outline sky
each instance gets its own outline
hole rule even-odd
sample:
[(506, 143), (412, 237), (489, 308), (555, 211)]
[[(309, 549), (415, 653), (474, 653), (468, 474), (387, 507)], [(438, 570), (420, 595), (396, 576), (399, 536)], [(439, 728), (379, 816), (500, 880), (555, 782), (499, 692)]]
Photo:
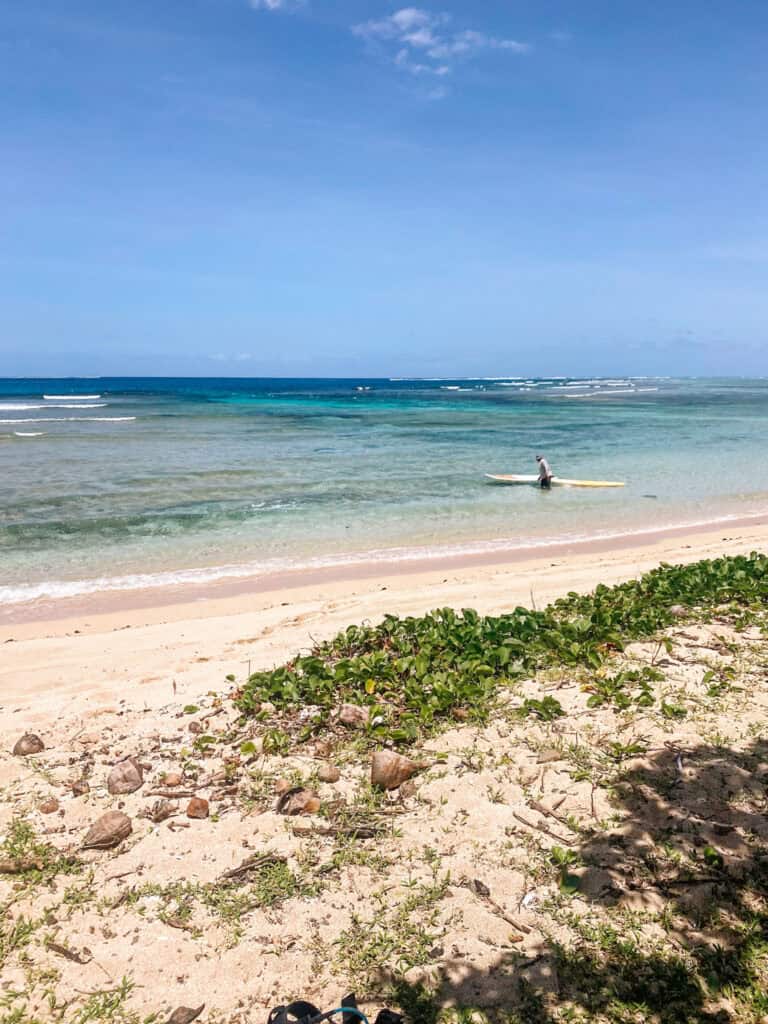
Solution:
[(370, 0), (0, 0), (0, 376), (48, 375), (375, 376), (383, 375), (612, 374), (768, 374), (768, 6), (764, 0), (640, 3), (636, 0), (437, 0), (417, 6)]

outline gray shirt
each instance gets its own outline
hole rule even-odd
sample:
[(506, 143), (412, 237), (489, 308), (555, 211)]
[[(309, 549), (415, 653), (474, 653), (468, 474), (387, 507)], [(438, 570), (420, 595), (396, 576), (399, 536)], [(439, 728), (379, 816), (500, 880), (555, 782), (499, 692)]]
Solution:
[(543, 479), (548, 478), (553, 476), (552, 471), (548, 462), (544, 457), (539, 460), (539, 479)]

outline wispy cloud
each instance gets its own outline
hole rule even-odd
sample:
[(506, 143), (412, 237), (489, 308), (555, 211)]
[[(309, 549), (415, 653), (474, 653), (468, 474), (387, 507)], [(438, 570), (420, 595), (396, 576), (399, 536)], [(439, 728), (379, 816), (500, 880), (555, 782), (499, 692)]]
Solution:
[(407, 7), (399, 10), (386, 18), (368, 21), (354, 26), (352, 30), (355, 35), (378, 48), (381, 54), (398, 68), (417, 76), (434, 76), (440, 78), (450, 75), (457, 61), (471, 59), (492, 51), (522, 54), (530, 50), (530, 45), (513, 39), (496, 36), (474, 29), (459, 29), (453, 26), (451, 16), (443, 12), (434, 13), (421, 8)]
[(278, 11), (289, 11), (296, 10), (301, 4), (301, 0), (249, 0), (249, 3), (252, 8), (257, 10)]

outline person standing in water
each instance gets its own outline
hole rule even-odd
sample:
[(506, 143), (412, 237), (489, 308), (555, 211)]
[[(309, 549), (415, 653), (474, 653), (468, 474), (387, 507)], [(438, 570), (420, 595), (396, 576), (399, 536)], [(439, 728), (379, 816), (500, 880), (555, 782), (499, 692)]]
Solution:
[(538, 473), (539, 484), (542, 489), (550, 489), (553, 476), (551, 468), (546, 458), (540, 454), (535, 457), (539, 467), (539, 475)]

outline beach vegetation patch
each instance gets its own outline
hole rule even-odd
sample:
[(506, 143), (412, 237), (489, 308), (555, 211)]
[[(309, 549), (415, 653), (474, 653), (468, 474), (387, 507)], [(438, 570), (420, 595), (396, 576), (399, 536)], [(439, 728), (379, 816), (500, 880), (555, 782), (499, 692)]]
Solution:
[[(473, 610), (441, 609), (420, 617), (386, 616), (378, 626), (351, 626), (329, 641), (315, 646), (311, 653), (272, 670), (255, 672), (235, 694), (236, 707), (246, 716), (258, 716), (264, 704), (286, 714), (310, 706), (317, 710), (311, 731), (328, 724), (334, 709), (344, 702), (368, 708), (371, 717), (365, 735), (369, 742), (383, 739), (405, 745), (456, 719), (456, 712), (482, 722), (493, 706), (497, 690), (543, 670), (568, 668), (591, 670), (589, 706), (608, 705), (618, 710), (650, 706), (655, 700), (652, 687), (661, 677), (654, 665), (606, 676), (601, 671), (611, 657), (632, 642), (650, 639), (682, 619), (730, 621), (739, 628), (764, 621), (768, 594), (768, 556), (756, 553), (675, 566), (665, 564), (636, 580), (610, 587), (600, 585), (588, 596), (572, 593), (542, 610), (521, 608), (500, 616), (482, 616)], [(545, 710), (545, 700), (526, 703), (528, 713), (550, 720), (557, 716), (554, 697)], [(682, 717), (686, 709), (665, 701), (660, 710), (666, 718)], [(268, 740), (275, 753), (285, 753), (292, 741), (284, 731), (285, 740)], [(661, 637), (658, 650), (670, 651), (670, 639)]]
[(609, 706), (618, 711), (625, 711), (633, 707), (651, 707), (655, 702), (653, 683), (664, 680), (664, 674), (652, 666), (645, 666), (639, 669), (624, 669), (614, 674), (601, 675), (595, 674), (583, 688), (591, 694), (587, 701), (587, 707)]
[(565, 716), (565, 712), (558, 700), (548, 695), (539, 700), (531, 698), (525, 700), (520, 710), (520, 714), (524, 717), (533, 716), (545, 722), (550, 722), (557, 718)]
[(64, 854), (51, 844), (39, 839), (32, 825), (25, 818), (17, 817), (11, 821), (4, 840), (0, 845), (0, 875), (16, 876), (22, 883), (33, 884), (44, 882), (49, 882), (59, 874), (74, 874), (81, 870), (81, 864), (77, 858)]

